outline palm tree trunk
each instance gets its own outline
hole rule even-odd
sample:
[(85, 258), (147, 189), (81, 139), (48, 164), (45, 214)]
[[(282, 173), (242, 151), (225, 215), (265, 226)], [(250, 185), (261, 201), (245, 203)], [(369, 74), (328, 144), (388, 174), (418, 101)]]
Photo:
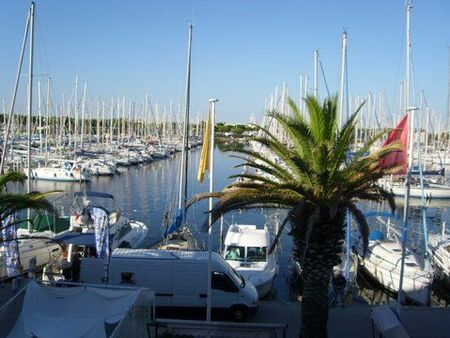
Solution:
[[(323, 281), (311, 280), (305, 280), (303, 297), (302, 300), (301, 323), (300, 338), (327, 338), (328, 304), (328, 293), (329, 287), (328, 279)], [(326, 273), (329, 277), (331, 275), (331, 271)]]
[(302, 268), (302, 278), (304, 282), (304, 290), (302, 304), (301, 324), (300, 337), (305, 338), (327, 338), (328, 302), (329, 283), (332, 275), (333, 267), (340, 263), (340, 254), (345, 233), (344, 228), (345, 210), (338, 209), (337, 213), (330, 219), (328, 209), (323, 209), (319, 218), (312, 226), (309, 240), (306, 240), (307, 234), (307, 230), (306, 221), (308, 217), (301, 218), (297, 216), (293, 216), (293, 221), (299, 221), (293, 231), (296, 255), (295, 255)]

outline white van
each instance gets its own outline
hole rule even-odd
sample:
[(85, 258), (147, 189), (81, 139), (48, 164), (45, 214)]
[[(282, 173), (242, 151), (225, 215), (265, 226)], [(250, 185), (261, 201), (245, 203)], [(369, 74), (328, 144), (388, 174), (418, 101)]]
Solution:
[[(208, 251), (157, 250), (147, 249), (115, 249), (111, 255), (108, 276), (108, 283), (114, 285), (124, 285), (151, 288), (156, 295), (156, 306), (161, 307), (205, 308), (206, 304), (208, 257)], [(212, 309), (228, 309), (235, 320), (242, 320), (257, 309), (258, 303), (258, 293), (254, 286), (237, 273), (221, 256), (213, 251), (212, 256)], [(80, 282), (99, 284), (104, 283), (104, 271), (103, 260), (94, 258), (82, 258), (81, 264)]]

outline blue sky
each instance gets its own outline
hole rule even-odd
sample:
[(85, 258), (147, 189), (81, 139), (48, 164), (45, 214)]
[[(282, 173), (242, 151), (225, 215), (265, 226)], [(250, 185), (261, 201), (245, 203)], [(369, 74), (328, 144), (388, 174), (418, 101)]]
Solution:
[[(62, 93), (70, 94), (73, 90), (75, 75), (79, 75), (81, 82), (87, 79), (89, 96), (105, 98), (125, 94), (140, 103), (147, 92), (152, 100), (166, 106), (171, 98), (176, 103), (183, 103), (183, 98), (188, 20), (194, 20), (192, 87), (192, 111), (204, 110), (210, 97), (218, 97), (220, 101), (217, 107), (218, 120), (231, 121), (248, 121), (251, 113), (260, 114), (264, 107), (264, 99), (272, 93), (275, 87), (286, 81), (291, 95), (298, 100), (299, 75), (313, 72), (313, 50), (318, 47), (331, 91), (335, 93), (338, 87), (341, 36), (343, 28), (347, 28), (349, 41), (349, 92), (363, 95), (370, 91), (385, 90), (391, 107), (398, 107), (399, 86), (404, 73), (405, 16), (404, 11), (404, 0), (281, 1), (233, 0), (222, 1), (212, 0), (161, 0), (157, 1), (131, 0), (79, 0), (75, 1), (41, 0), (37, 2), (35, 72), (45, 82), (45, 74), (50, 74), (53, 80), (55, 100), (61, 101)], [(424, 90), (429, 105), (438, 112), (445, 112), (447, 102), (448, 46), (450, 42), (450, 0), (416, 0), (413, 5), (412, 26), (414, 91)], [(12, 90), (29, 1), (3, 0), (0, 5), (0, 98), (10, 98)], [(18, 107), (24, 107), (25, 92), (22, 87)], [(325, 93), (322, 81), (321, 92)]]

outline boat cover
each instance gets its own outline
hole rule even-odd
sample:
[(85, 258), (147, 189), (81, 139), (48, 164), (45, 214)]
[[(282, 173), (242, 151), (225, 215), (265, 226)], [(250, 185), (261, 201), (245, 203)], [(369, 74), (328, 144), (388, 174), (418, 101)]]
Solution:
[(89, 286), (69, 287), (50, 287), (39, 284), (35, 281), (31, 281), (27, 287), (21, 313), (13, 329), (8, 337), (15, 338), (31, 337), (48, 338), (57, 338), (64, 337), (68, 338), (77, 337), (93, 338), (108, 337), (106, 326), (110, 326), (108, 331), (112, 331), (110, 327), (116, 327), (123, 319), (137, 299), (141, 289), (113, 289)]

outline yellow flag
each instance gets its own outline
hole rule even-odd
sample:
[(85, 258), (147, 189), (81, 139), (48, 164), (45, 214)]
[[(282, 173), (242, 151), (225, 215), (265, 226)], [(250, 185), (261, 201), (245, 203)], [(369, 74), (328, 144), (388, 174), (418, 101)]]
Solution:
[(203, 142), (199, 164), (198, 173), (197, 178), (200, 183), (202, 183), (204, 179), (205, 171), (209, 169), (210, 156), (211, 134), (211, 119), (210, 112), (208, 112), (208, 113), (205, 130), (204, 131)]

